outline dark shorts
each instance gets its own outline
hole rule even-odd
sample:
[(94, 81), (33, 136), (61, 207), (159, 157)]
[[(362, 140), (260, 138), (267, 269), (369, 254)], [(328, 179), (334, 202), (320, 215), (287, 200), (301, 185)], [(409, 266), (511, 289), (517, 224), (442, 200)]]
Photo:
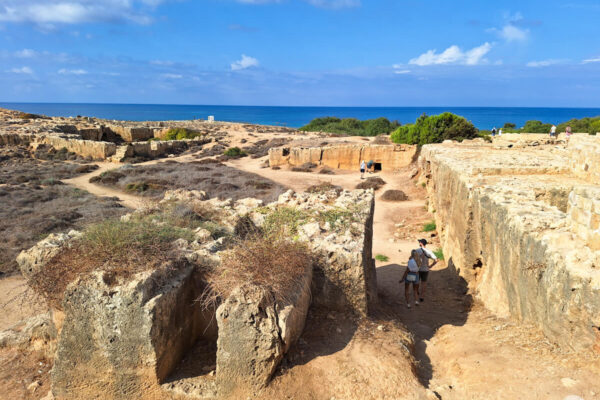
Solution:
[(427, 282), (429, 271), (419, 271), (419, 277), (420, 281), (425, 282)]
[(365, 169), (360, 169), (360, 172), (363, 173), (365, 172)]

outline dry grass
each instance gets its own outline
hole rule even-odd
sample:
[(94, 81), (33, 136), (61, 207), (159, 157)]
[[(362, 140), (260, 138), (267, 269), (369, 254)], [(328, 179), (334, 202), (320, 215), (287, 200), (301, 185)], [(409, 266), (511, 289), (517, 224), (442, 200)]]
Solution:
[(382, 200), (389, 201), (404, 201), (408, 200), (408, 196), (402, 191), (400, 190), (386, 190), (381, 197)]
[(223, 254), (221, 263), (207, 276), (208, 287), (201, 299), (204, 306), (210, 308), (229, 296), (238, 287), (245, 284), (255, 285), (272, 293), (277, 301), (284, 304), (293, 300), (292, 296), (298, 292), (306, 269), (312, 264), (312, 254), (304, 244), (281, 238), (275, 239), (258, 235), (239, 242), (234, 247)]
[(387, 183), (384, 180), (379, 177), (369, 177), (364, 181), (360, 183), (356, 186), (356, 189), (370, 189), (377, 190), (381, 188), (381, 187)]
[(307, 163), (305, 163), (299, 166), (295, 166), (290, 169), (294, 172), (312, 172), (313, 169), (317, 167), (317, 165), (313, 163), (309, 162)]
[(168, 261), (173, 260), (172, 243), (180, 237), (190, 241), (194, 238), (192, 230), (176, 225), (183, 225), (187, 217), (183, 216), (179, 218), (161, 214), (162, 220), (156, 222), (154, 214), (132, 219), (126, 222), (119, 219), (110, 219), (88, 227), (80, 238), (67, 247), (51, 260), (41, 272), (32, 276), (29, 283), (34, 290), (45, 298), (52, 306), (60, 309), (63, 296), (68, 284), (93, 271), (105, 271), (104, 276), (106, 284), (112, 284), (117, 277), (127, 277), (139, 271), (159, 268)]
[(324, 182), (319, 184), (310, 186), (306, 190), (306, 192), (311, 193), (320, 193), (320, 194), (328, 192), (333, 190), (334, 191), (339, 194), (343, 189), (341, 186), (333, 185), (332, 183)]

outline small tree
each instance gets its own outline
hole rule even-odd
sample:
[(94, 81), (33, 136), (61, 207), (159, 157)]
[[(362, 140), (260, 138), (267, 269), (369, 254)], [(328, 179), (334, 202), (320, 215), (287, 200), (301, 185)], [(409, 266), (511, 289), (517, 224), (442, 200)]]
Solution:
[(421, 145), (432, 143), (440, 143), (446, 140), (454, 140), (461, 141), (465, 139), (470, 139), (478, 136), (478, 130), (471, 122), (460, 116), (448, 112), (435, 116), (421, 115), (414, 124), (405, 125), (400, 127), (393, 132), (391, 136), (392, 141), (396, 143), (416, 144)]

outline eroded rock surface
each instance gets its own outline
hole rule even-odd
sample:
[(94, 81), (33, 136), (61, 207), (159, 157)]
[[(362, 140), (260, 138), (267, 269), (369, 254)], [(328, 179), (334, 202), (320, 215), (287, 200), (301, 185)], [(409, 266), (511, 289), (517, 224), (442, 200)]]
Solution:
[(592, 165), (597, 153), (588, 152), (600, 143), (599, 138), (574, 134), (568, 147), (548, 140), (546, 135), (528, 135), (521, 138), (503, 137), (492, 144), (475, 141), (424, 146), (420, 160), (422, 178), (427, 184), (430, 211), (434, 212), (445, 256), (459, 271), (486, 306), (498, 314), (532, 322), (541, 327), (548, 338), (562, 346), (576, 350), (600, 352), (600, 254), (597, 245), (599, 199), (598, 184), (592, 169), (588, 167), (589, 174), (582, 174), (582, 165)]

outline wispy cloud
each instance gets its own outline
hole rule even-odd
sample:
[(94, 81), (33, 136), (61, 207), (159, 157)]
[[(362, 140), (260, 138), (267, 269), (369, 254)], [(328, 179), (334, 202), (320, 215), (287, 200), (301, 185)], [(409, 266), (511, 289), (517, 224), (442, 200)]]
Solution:
[(583, 60), (582, 62), (583, 64), (592, 63), (600, 62), (600, 56), (598, 57), (592, 58)]
[(89, 73), (86, 70), (82, 69), (67, 69), (63, 68), (59, 70), (58, 69), (58, 74), (65, 75), (85, 75)]
[(540, 67), (545, 67), (563, 63), (567, 62), (569, 60), (559, 59), (546, 59), (548, 60), (532, 61), (527, 63), (526, 66), (529, 67), (535, 67), (533, 68)]
[(0, 6), (0, 21), (17, 23), (24, 22), (30, 22), (45, 26), (51, 26), (55, 24), (75, 24), (102, 21), (129, 21), (140, 24), (149, 24), (153, 18), (147, 13), (165, 0), (2, 0)]
[(30, 49), (24, 49), (14, 53), (14, 56), (18, 58), (32, 58), (37, 56), (39, 54), (35, 51)]
[(454, 45), (439, 53), (435, 50), (430, 50), (416, 58), (411, 59), (408, 64), (423, 66), (447, 64), (478, 65), (488, 61), (483, 57), (492, 49), (492, 44), (486, 42), (482, 45), (466, 51), (461, 50), (459, 46)]
[(13, 68), (7, 71), (8, 72), (18, 74), (23, 74), (30, 75), (34, 73), (32, 69), (31, 68), (27, 66), (22, 66), (24, 67), (17, 68)]
[(234, 71), (243, 70), (248, 68), (255, 67), (259, 66), (259, 61), (255, 58), (243, 54), (240, 60), (236, 61), (231, 64), (231, 70)]
[(182, 79), (183, 77), (183, 75), (179, 74), (169, 73), (165, 73), (160, 75), (163, 76), (161, 77), (168, 79)]
[(493, 33), (507, 42), (523, 42), (528, 40), (530, 35), (530, 30), (523, 27), (526, 26), (533, 26), (541, 24), (539, 21), (533, 21), (525, 20), (520, 12), (515, 14), (506, 14), (504, 18), (505, 22), (503, 26), (499, 28), (491, 28), (486, 31)]
[[(358, 7), (362, 4), (360, 0), (302, 0), (316, 7), (322, 8), (333, 9), (337, 9)], [(236, 0), (237, 2), (245, 4), (255, 4), (255, 5), (271, 3), (281, 3), (283, 0)]]

